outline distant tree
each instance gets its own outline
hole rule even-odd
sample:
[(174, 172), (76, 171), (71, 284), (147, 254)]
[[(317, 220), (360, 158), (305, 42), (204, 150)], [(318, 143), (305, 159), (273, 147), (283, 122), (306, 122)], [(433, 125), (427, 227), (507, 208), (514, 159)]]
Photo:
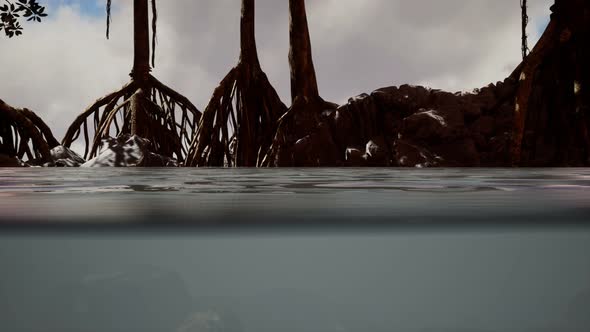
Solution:
[(10, 38), (22, 35), (23, 29), (20, 22), (22, 19), (26, 19), (26, 21), (41, 22), (41, 18), (48, 16), (45, 12), (45, 7), (38, 4), (37, 0), (13, 0), (12, 2), (8, 0), (4, 0), (4, 5), (0, 5), (0, 31), (4, 31), (5, 35)]
[[(62, 142), (64, 146), (70, 147), (73, 142), (83, 135), (85, 143), (84, 157), (88, 159), (96, 156), (100, 145), (103, 139), (112, 135), (118, 136), (126, 134), (135, 135), (149, 139), (152, 145), (150, 150), (167, 157), (174, 158), (181, 162), (185, 160), (194, 133), (201, 116), (197, 108), (185, 97), (163, 84), (151, 75), (149, 25), (149, 0), (133, 0), (134, 14), (134, 61), (131, 73), (131, 82), (119, 90), (101, 98), (79, 115), (68, 130)], [(153, 32), (152, 49), (155, 48), (155, 41), (157, 17), (156, 0), (151, 0), (153, 16), (152, 27)], [(107, 0), (107, 38), (110, 31), (111, 0)], [(88, 121), (94, 128), (90, 132)], [(155, 60), (152, 53), (152, 65)]]
[(271, 144), (276, 128), (277, 120), (286, 112), (286, 107), (281, 101), (277, 93), (262, 70), (257, 53), (255, 37), (255, 0), (242, 0), (241, 25), (241, 55), (238, 63), (221, 82), (204, 112), (187, 161), (187, 166), (207, 166), (254, 167), (259, 165)]

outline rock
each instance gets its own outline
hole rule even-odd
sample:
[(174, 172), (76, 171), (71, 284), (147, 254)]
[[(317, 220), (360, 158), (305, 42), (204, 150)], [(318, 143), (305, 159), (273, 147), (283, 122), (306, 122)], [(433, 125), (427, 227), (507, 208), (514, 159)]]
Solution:
[(478, 133), (486, 137), (490, 136), (494, 131), (495, 121), (493, 117), (489, 116), (483, 116), (478, 119), (471, 125), (471, 129), (473, 133)]
[(435, 90), (432, 95), (433, 104), (438, 108), (445, 107), (454, 106), (458, 105), (461, 101), (461, 100), (460, 96), (455, 95), (455, 94), (443, 91)]
[(360, 140), (358, 128), (353, 125), (353, 121), (351, 113), (349, 109), (348, 110), (348, 105), (344, 105), (336, 110), (333, 117), (330, 120), (332, 130), (335, 143), (343, 150), (348, 146), (360, 144)]
[(482, 108), (480, 104), (479, 103), (463, 102), (459, 107), (461, 112), (463, 113), (463, 116), (466, 121), (471, 121), (481, 116), (482, 112)]
[(386, 137), (397, 138), (401, 129), (401, 124), (402, 122), (400, 118), (396, 116), (393, 112), (389, 111), (384, 111), (382, 114), (382, 134), (386, 136)]
[(518, 86), (517, 82), (513, 79), (512, 78), (508, 78), (503, 81), (504, 82), (499, 82), (496, 86), (495, 95), (498, 101), (506, 101), (515, 98), (516, 92)]
[(377, 137), (367, 143), (365, 151), (366, 157), (365, 157), (370, 166), (389, 166), (389, 155), (387, 145), (385, 139), (382, 137)]
[(491, 138), (489, 144), (490, 148), (490, 153), (486, 155), (482, 158), (482, 162), (483, 166), (493, 167), (502, 166), (510, 166), (510, 153), (509, 155), (511, 139), (510, 133), (506, 132)]
[(429, 151), (425, 148), (405, 140), (399, 140), (394, 143), (395, 158), (399, 167), (435, 167), (439, 165), (440, 158)]
[(471, 139), (465, 139), (447, 143), (446, 143), (432, 147), (431, 151), (435, 153), (440, 159), (437, 166), (446, 167), (475, 167), (480, 166), (480, 158), (475, 142)]
[(124, 135), (118, 138), (108, 138), (103, 141), (99, 153), (97, 157), (81, 165), (81, 167), (177, 167), (178, 163), (174, 160), (154, 153), (149, 151), (150, 141), (146, 139), (136, 136)]
[(443, 112), (438, 110), (423, 110), (403, 120), (402, 138), (414, 140), (429, 141), (445, 139), (450, 139), (458, 135), (464, 131), (464, 124), (462, 116), (457, 110), (448, 109)]
[(338, 166), (341, 157), (338, 149), (332, 138), (331, 132), (329, 126), (324, 123), (320, 123), (315, 131), (308, 135), (300, 139), (294, 144), (293, 151), (293, 159), (295, 167), (321, 167)]
[(60, 145), (56, 147), (51, 150), (51, 154), (52, 162), (46, 166), (65, 167), (79, 167), (86, 162), (83, 158), (69, 148)]
[(476, 99), (481, 108), (485, 111), (491, 110), (496, 103), (497, 103), (497, 100), (495, 92), (495, 86), (492, 84), (488, 86), (481, 89), (478, 94), (477, 93)]
[(364, 166), (366, 162), (365, 158), (363, 158), (364, 153), (360, 149), (354, 148), (348, 148), (346, 149), (345, 158), (346, 163), (347, 161), (347, 166)]
[(497, 111), (493, 114), (495, 121), (494, 127), (497, 132), (511, 131), (514, 125), (514, 114), (515, 110), (514, 103), (505, 103), (500, 106)]

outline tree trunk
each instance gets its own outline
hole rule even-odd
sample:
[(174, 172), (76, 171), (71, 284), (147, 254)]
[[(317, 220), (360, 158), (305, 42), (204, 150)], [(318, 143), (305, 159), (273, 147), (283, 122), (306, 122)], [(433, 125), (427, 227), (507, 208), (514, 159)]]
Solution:
[(290, 50), (289, 57), (291, 72), (291, 87), (292, 101), (295, 101), (297, 96), (309, 99), (313, 99), (319, 97), (316, 75), (313, 63), (310, 37), (304, 0), (289, 0), (290, 20)]
[(260, 68), (260, 65), (257, 51), (255, 33), (255, 0), (242, 0), (241, 25), (241, 46), (240, 61), (244, 64), (249, 65), (256, 68)]
[(134, 0), (134, 61), (131, 75), (134, 80), (139, 81), (146, 81), (151, 70), (150, 63), (150, 46), (149, 33), (148, 0)]
[(237, 131), (236, 163), (241, 166), (248, 167), (255, 167), (257, 162), (254, 148), (258, 146), (256, 141), (257, 135), (256, 131), (257, 123), (257, 104), (254, 96), (256, 87), (253, 83), (261, 70), (257, 52), (255, 36), (255, 0), (242, 0), (241, 25), (241, 50), (240, 61), (238, 65), (238, 76), (242, 76), (237, 80), (243, 84), (241, 94), (243, 94), (241, 102), (242, 104), (238, 111), (239, 124)]
[(147, 86), (151, 69), (150, 64), (149, 20), (148, 13), (149, 13), (148, 0), (134, 0), (134, 62), (131, 74), (132, 79), (138, 84), (139, 90), (132, 97), (130, 110), (131, 112), (131, 135), (136, 135), (146, 138), (148, 133), (146, 131), (145, 125), (147, 121), (145, 112), (140, 101), (144, 96), (143, 91), (149, 91)]

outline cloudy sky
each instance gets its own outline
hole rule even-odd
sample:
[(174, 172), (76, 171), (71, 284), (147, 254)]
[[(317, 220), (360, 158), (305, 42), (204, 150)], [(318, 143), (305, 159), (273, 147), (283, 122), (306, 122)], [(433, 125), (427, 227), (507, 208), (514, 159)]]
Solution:
[[(520, 19), (519, 0), (308, 0), (307, 5), (315, 62), (321, 93), (326, 99), (342, 104), (349, 97), (381, 87), (409, 83), (456, 91), (469, 90), (503, 79), (518, 64), (520, 57)], [(50, 15), (42, 24), (25, 24), (25, 34), (20, 38), (8, 39), (0, 35), (0, 98), (14, 106), (32, 108), (45, 119), (60, 140), (74, 117), (99, 97), (116, 90), (128, 81), (132, 60), (132, 25), (130, 19), (132, 0), (114, 0), (111, 40), (105, 38), (105, 0), (39, 0), (45, 4)], [(238, 59), (240, 0), (159, 0), (159, 27), (155, 76), (191, 99), (199, 109), (204, 109), (214, 88)], [(289, 105), (288, 30), (288, 0), (257, 0), (257, 40), (263, 68), (285, 102)], [(532, 0), (530, 6), (530, 38), (535, 42), (547, 24), (551, 0)]]

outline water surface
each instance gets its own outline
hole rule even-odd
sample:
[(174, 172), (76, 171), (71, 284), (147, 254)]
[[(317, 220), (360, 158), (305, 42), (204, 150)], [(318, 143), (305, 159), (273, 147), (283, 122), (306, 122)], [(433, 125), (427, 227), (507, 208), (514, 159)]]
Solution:
[(590, 169), (525, 170), (507, 169), (298, 169), (264, 170), (242, 169), (0, 169), (0, 258), (0, 331), (33, 332), (59, 331), (70, 332), (112, 331), (189, 332), (218, 331), (241, 332), (359, 332), (587, 332), (590, 325), (590, 235)]
[(0, 218), (6, 220), (14, 219), (39, 221), (102, 222), (222, 222), (244, 220), (252, 222), (277, 222), (282, 220), (317, 222), (374, 222), (397, 223), (444, 222), (529, 222), (534, 223), (553, 222), (578, 223), (590, 217), (590, 169), (313, 169), (100, 169), (0, 169)]

